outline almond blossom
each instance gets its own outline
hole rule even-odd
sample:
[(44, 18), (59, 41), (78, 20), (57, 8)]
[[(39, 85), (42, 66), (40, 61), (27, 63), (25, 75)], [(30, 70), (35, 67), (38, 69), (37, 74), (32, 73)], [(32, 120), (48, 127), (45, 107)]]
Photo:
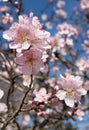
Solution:
[(76, 111), (75, 112), (75, 113), (78, 117), (79, 120), (83, 120), (83, 118), (85, 114), (85, 112), (83, 110), (79, 109)]
[(56, 50), (62, 54), (63, 55), (67, 55), (65, 54), (69, 53), (69, 50), (72, 49), (73, 45), (74, 45), (73, 40), (72, 38), (67, 38), (65, 39), (62, 37), (57, 33), (54, 38), (55, 42), (54, 40), (55, 43), (52, 44), (56, 44), (51, 46), (55, 46), (53, 48), (53, 52), (57, 51)]
[(59, 89), (57, 93), (56, 92), (56, 96), (61, 100), (64, 100), (67, 106), (72, 107), (73, 107), (75, 103), (80, 101), (82, 95), (84, 95), (88, 92), (83, 88), (82, 89), (82, 84), (83, 82), (79, 76), (76, 76), (67, 74), (66, 77), (61, 76), (63, 75), (60, 76), (59, 85)]
[(31, 119), (29, 115), (24, 115), (22, 123), (22, 125), (26, 126), (30, 123), (29, 122)]
[(35, 15), (33, 18), (33, 13), (30, 13), (30, 17), (27, 17), (27, 15), (19, 16), (18, 22), (13, 23), (9, 30), (8, 30), (3, 33), (3, 37), (9, 41), (11, 42), (9, 47), (12, 49), (16, 49), (18, 51), (16, 52), (21, 52), (21, 50), (26, 49), (27, 49), (31, 46), (34, 46), (35, 48), (44, 49), (50, 48), (47, 38), (48, 39), (50, 35), (50, 33), (42, 29), (42, 27), (37, 17)]
[(34, 90), (34, 93), (36, 97), (35, 96), (34, 100), (39, 102), (43, 102), (47, 103), (49, 98), (50, 98), (51, 94), (52, 93), (48, 93), (47, 95), (47, 92), (45, 88), (42, 88), (38, 91)]
[(78, 31), (77, 28), (73, 27), (72, 25), (65, 22), (66, 23), (64, 23), (60, 25), (58, 25), (58, 31), (60, 32), (57, 32), (61, 35), (65, 35), (69, 37), (72, 36), (76, 35), (77, 36), (78, 35)]
[(65, 6), (65, 2), (61, 0), (57, 2), (57, 7), (59, 8), (63, 8)]
[(79, 67), (80, 72), (87, 72), (88, 74), (89, 70), (89, 59), (87, 59), (83, 57), (81, 58), (80, 59), (76, 61), (76, 66)]
[(0, 6), (0, 12), (5, 12), (9, 11), (9, 7), (7, 6)]
[(88, 92), (89, 90), (89, 80), (85, 80), (87, 81), (85, 82), (83, 88), (84, 86), (84, 90), (85, 88)]
[(46, 14), (42, 14), (41, 17), (43, 21), (46, 21), (47, 19), (47, 15)]
[(32, 74), (36, 74), (40, 69), (40, 68), (44, 66), (44, 64), (42, 58), (42, 52), (37, 50), (38, 49), (35, 49), (31, 47), (29, 50), (24, 51), (21, 53), (17, 55), (16, 59), (16, 63), (20, 65), (22, 68), (22, 73), (25, 75), (29, 75), (30, 76)]
[(2, 22), (3, 24), (12, 23), (13, 21), (13, 17), (8, 13), (6, 13), (6, 14), (2, 16)]
[(62, 9), (59, 9), (55, 11), (58, 16), (64, 19), (68, 18), (67, 17), (67, 13)]
[(86, 12), (89, 12), (89, 0), (81, 0), (80, 3), (81, 9)]

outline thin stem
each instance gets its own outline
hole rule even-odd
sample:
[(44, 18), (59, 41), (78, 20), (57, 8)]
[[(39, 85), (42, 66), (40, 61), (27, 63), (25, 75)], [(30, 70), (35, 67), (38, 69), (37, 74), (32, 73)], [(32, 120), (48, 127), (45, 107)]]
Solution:
[(16, 112), (12, 115), (13, 116), (9, 118), (6, 122), (1, 129), (2, 130), (4, 130), (9, 123), (9, 122), (13, 120), (18, 116), (20, 111), (21, 111), (21, 107), (22, 108), (26, 97), (29, 92), (30, 92), (33, 81), (33, 76), (31, 74), (31, 82), (28, 89), (27, 90), (24, 95), (22, 99), (22, 101), (19, 107)]

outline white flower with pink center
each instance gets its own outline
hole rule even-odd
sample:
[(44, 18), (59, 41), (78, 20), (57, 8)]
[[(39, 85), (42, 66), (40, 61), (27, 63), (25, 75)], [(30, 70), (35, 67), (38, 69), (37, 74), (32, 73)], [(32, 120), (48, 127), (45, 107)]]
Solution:
[(35, 48), (44, 49), (49, 49), (50, 47), (48, 40), (48, 39), (50, 35), (50, 33), (42, 29), (42, 27), (37, 17), (35, 15), (33, 18), (33, 13), (30, 13), (30, 17), (29, 19), (26, 15), (20, 16), (19, 17), (19, 21), (17, 23), (13, 23), (9, 30), (8, 30), (3, 33), (3, 37), (9, 41), (11, 41), (10, 46), (8, 46), (12, 49), (16, 49), (18, 51), (16, 52), (21, 52), (21, 50), (26, 49), (27, 49), (31, 46), (34, 46)]
[(47, 92), (45, 88), (42, 88), (38, 91), (34, 90), (34, 93), (36, 97), (35, 96), (34, 100), (39, 102), (43, 102), (47, 103), (49, 98), (50, 98), (51, 94), (52, 93), (48, 93), (47, 95)]
[(22, 73), (25, 75), (27, 75), (36, 74), (40, 69), (40, 68), (44, 66), (44, 64), (42, 60), (42, 52), (38, 50), (31, 47), (29, 50), (24, 51), (21, 53), (17, 55), (16, 59), (16, 63), (20, 65), (21, 65), (22, 69)]
[(56, 92), (56, 96), (61, 100), (64, 100), (67, 106), (72, 107), (74, 106), (74, 103), (79, 102), (81, 98), (81, 96), (86, 94), (88, 92), (83, 88), (82, 87), (82, 82), (83, 82), (79, 76), (75, 76), (67, 74), (66, 77), (61, 76), (60, 78), (59, 85), (59, 89), (57, 93)]

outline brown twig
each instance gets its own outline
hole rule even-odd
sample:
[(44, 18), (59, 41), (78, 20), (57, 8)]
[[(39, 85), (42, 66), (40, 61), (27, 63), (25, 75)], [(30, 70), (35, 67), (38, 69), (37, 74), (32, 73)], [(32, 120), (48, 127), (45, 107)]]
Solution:
[(1, 129), (2, 130), (4, 130), (9, 123), (10, 122), (16, 118), (19, 114), (20, 111), (23, 106), (25, 99), (28, 93), (30, 92), (33, 81), (33, 76), (31, 74), (31, 82), (28, 89), (27, 90), (24, 95), (22, 99), (22, 101), (19, 107), (16, 112), (11, 116), (13, 117), (11, 117), (6, 121)]

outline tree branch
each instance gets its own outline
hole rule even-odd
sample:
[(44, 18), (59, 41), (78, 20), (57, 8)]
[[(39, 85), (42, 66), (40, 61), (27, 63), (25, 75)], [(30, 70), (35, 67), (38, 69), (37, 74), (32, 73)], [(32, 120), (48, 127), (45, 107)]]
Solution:
[(22, 101), (19, 107), (16, 112), (12, 115), (13, 116), (9, 118), (5, 123), (1, 129), (2, 130), (4, 130), (9, 123), (9, 122), (13, 120), (18, 116), (20, 111), (23, 106), (25, 99), (28, 93), (30, 92), (33, 81), (33, 76), (31, 74), (31, 82), (28, 89), (27, 90), (24, 95), (22, 99)]

